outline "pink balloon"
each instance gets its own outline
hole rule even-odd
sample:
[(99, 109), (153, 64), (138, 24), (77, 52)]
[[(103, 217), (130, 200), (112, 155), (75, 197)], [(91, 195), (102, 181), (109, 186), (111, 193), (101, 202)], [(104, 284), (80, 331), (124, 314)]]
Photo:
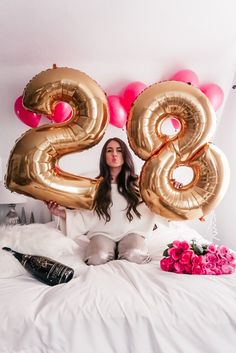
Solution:
[(199, 86), (199, 80), (197, 75), (193, 71), (186, 69), (185, 70), (181, 70), (175, 73), (169, 80), (178, 81), (184, 82), (195, 86)]
[(72, 114), (72, 108), (68, 103), (64, 102), (58, 102), (57, 105), (56, 105), (52, 115), (48, 116), (49, 119), (57, 123), (60, 123), (65, 121), (71, 118)]
[(110, 113), (110, 123), (115, 126), (119, 128), (121, 128), (125, 125), (127, 118), (127, 113), (123, 105), (122, 106), (121, 98), (118, 96), (113, 95), (115, 96), (107, 96)]
[(36, 128), (39, 124), (41, 117), (41, 115), (39, 114), (34, 113), (24, 108), (22, 103), (23, 97), (21, 96), (17, 98), (14, 105), (14, 109), (15, 113), (20, 120), (27, 125), (33, 128)]
[(137, 81), (131, 83), (126, 86), (123, 92), (122, 98), (122, 102), (124, 106), (127, 111), (128, 112), (132, 104), (137, 97), (147, 86), (147, 85), (141, 82)]
[(211, 83), (212, 84), (207, 84), (200, 86), (201, 91), (207, 96), (211, 103), (215, 111), (220, 107), (223, 101), (224, 97), (224, 93), (223, 91), (218, 85)]

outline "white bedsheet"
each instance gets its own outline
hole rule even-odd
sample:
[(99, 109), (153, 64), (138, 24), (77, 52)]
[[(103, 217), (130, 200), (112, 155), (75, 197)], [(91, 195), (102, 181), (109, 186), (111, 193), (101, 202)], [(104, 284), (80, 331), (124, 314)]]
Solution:
[(175, 239), (183, 239), (202, 238), (195, 231), (188, 228), (163, 227), (148, 240), (153, 260), (150, 264), (138, 265), (124, 261), (113, 261), (101, 266), (86, 266), (81, 259), (86, 243), (79, 238), (77, 244), (66, 238), (57, 230), (46, 225), (22, 226), (14, 230), (4, 229), (0, 230), (0, 245), (15, 246), (15, 250), (25, 251), (29, 248), (33, 252), (38, 246), (40, 250), (39, 254), (53, 257), (75, 268), (75, 278), (68, 283), (51, 287), (43, 284), (27, 274), (12, 256), (1, 252), (0, 270), (1, 274), (0, 287), (0, 353), (150, 353), (236, 353), (236, 274), (217, 276), (181, 275), (160, 271), (159, 261), (166, 244)]

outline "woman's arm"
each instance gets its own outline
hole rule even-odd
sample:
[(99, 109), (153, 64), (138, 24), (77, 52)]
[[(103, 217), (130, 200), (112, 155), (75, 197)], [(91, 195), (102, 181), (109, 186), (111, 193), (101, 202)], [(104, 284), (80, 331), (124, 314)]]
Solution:
[(55, 216), (59, 217), (59, 229), (66, 235), (72, 239), (79, 235), (85, 235), (88, 231), (92, 223), (93, 219), (93, 215), (90, 210), (76, 209), (71, 209), (63, 208), (55, 202), (51, 201), (49, 202), (45, 202), (50, 212)]

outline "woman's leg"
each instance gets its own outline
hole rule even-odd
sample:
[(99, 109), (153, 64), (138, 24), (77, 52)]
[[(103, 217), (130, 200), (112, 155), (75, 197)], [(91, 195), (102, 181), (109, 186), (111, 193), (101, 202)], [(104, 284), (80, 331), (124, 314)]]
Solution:
[(85, 261), (88, 265), (98, 265), (103, 264), (115, 258), (115, 251), (116, 243), (112, 240), (105, 236), (101, 235), (96, 235), (90, 239), (90, 241), (86, 250)]
[(133, 262), (140, 264), (148, 263), (151, 259), (150, 254), (149, 256), (148, 248), (146, 243), (146, 239), (143, 237), (134, 233), (133, 233), (126, 236), (122, 239), (120, 241), (118, 244), (118, 259), (124, 259), (128, 261)]

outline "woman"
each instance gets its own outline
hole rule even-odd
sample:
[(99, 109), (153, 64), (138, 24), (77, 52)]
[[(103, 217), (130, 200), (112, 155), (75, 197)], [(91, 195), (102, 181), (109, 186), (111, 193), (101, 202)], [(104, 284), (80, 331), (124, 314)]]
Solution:
[[(150, 211), (149, 209), (141, 199), (138, 186), (138, 177), (135, 173), (133, 160), (130, 152), (126, 144), (120, 139), (115, 137), (108, 140), (103, 147), (100, 159), (100, 173), (98, 177), (103, 177), (103, 181), (96, 196), (95, 205), (93, 210), (70, 210), (60, 209), (57, 204), (49, 201), (48, 206), (49, 210), (55, 215), (66, 221), (66, 234), (73, 238), (80, 234), (85, 234), (90, 240), (86, 253), (85, 262), (89, 265), (99, 265), (115, 259), (123, 259), (140, 264), (149, 262), (151, 260), (146, 243), (146, 238), (152, 230), (158, 216)], [(63, 227), (63, 221), (60, 223)]]

